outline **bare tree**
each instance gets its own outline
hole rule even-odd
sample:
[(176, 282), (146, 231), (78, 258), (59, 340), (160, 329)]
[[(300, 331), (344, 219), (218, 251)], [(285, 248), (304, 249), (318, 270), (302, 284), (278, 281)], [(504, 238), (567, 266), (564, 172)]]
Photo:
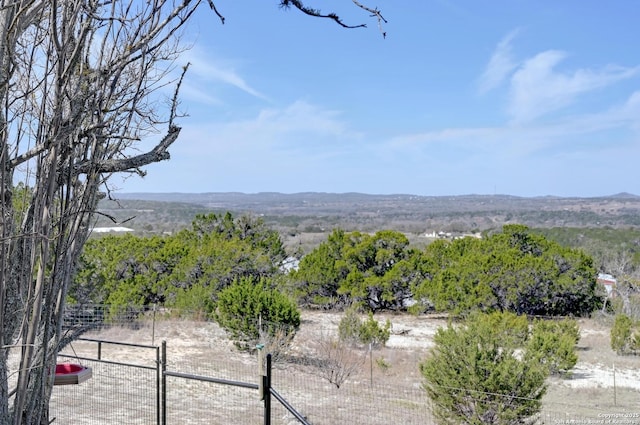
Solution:
[(313, 363), (317, 375), (325, 379), (338, 388), (361, 369), (365, 362), (367, 353), (359, 350), (354, 346), (348, 342), (327, 334), (323, 334), (316, 341), (315, 348), (317, 357)]
[[(77, 335), (62, 330), (66, 292), (100, 198), (110, 193), (109, 178), (116, 173), (144, 173), (143, 166), (170, 158), (168, 150), (181, 131), (176, 123), (178, 90), (188, 65), (172, 73), (181, 50), (178, 33), (201, 5), (208, 5), (219, 19), (224, 22), (213, 1), (195, 0), (0, 0), (0, 387), (0, 424), (49, 424), (48, 405), (53, 383), (53, 372), (58, 350)], [(334, 14), (325, 15), (298, 2), (280, 1), (281, 7), (293, 6), (312, 16), (329, 17), (344, 26), (343, 21)], [(159, 141), (151, 150), (142, 151), (141, 141), (156, 133)], [(370, 9), (352, 0), (356, 6), (371, 13), (380, 23), (385, 22), (377, 9)], [(18, 358), (17, 372), (9, 366), (9, 356)]]
[[(601, 255), (602, 267), (616, 278), (616, 284), (612, 291), (614, 295), (620, 299), (622, 305), (622, 309), (621, 313), (636, 319), (640, 317), (640, 306), (638, 303), (638, 297), (640, 293), (640, 268), (633, 258), (630, 252), (626, 250), (617, 251), (611, 250)], [(603, 310), (606, 308), (606, 301)]]

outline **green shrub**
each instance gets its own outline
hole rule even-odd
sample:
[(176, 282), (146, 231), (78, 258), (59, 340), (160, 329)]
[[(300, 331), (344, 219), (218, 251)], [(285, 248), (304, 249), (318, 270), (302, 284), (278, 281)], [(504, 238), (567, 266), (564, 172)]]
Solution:
[(580, 337), (579, 331), (579, 327), (576, 321), (572, 319), (554, 320), (545, 320), (541, 319), (534, 321), (532, 328), (532, 333), (529, 342), (527, 352), (539, 359), (540, 363), (547, 366), (550, 374), (555, 374), (566, 373), (576, 365), (578, 357), (575, 351), (575, 347)]
[(169, 302), (167, 304), (184, 314), (189, 314), (194, 316), (203, 318), (210, 317), (213, 313), (215, 306), (211, 296), (211, 288), (206, 287), (199, 283), (198, 283), (188, 288), (181, 288), (176, 290), (172, 295), (173, 299)]
[(470, 320), (475, 320), (475, 316), (482, 316), (478, 319), (486, 322), (487, 326), (491, 327), (495, 333), (500, 335), (500, 339), (505, 345), (518, 347), (523, 345), (529, 337), (529, 322), (526, 316), (517, 314), (510, 312), (503, 312), (481, 313), (477, 312), (471, 315)]
[(376, 360), (376, 364), (382, 372), (386, 373), (390, 368), (391, 366), (389, 362), (383, 357), (378, 357)]
[(504, 317), (474, 314), (462, 324), (439, 329), (434, 338), (434, 345), (428, 358), (420, 364), (420, 370), (424, 378), (424, 388), (433, 403), (437, 423), (448, 424), (495, 424), (514, 425), (528, 423), (538, 414), (542, 406), (542, 398), (545, 393), (548, 368), (541, 364), (538, 359), (525, 353), (512, 334), (504, 332), (504, 328), (495, 324), (522, 320), (508, 313), (498, 313)]
[(373, 313), (369, 312), (367, 320), (363, 321), (360, 328), (359, 337), (360, 342), (367, 345), (371, 344), (373, 347), (385, 346), (390, 337), (391, 331), (391, 322), (387, 319), (384, 325), (381, 324), (373, 318)]
[(361, 319), (360, 319), (356, 308), (352, 306), (346, 310), (339, 323), (338, 330), (339, 340), (343, 342), (354, 344), (359, 342), (359, 338), (360, 328), (362, 324)]
[(350, 307), (345, 313), (339, 324), (338, 330), (339, 332), (339, 340), (354, 344), (358, 343), (366, 345), (370, 344), (374, 347), (385, 346), (390, 337), (391, 331), (391, 323), (388, 319), (383, 326), (373, 318), (373, 312), (369, 312), (367, 319), (363, 321), (359, 317), (356, 308)]
[(614, 324), (611, 330), (610, 337), (611, 348), (619, 354), (626, 354), (637, 351), (640, 347), (640, 333), (636, 333), (636, 327), (632, 319), (628, 316), (624, 314), (618, 314), (615, 318)]
[(573, 319), (565, 319), (555, 322), (555, 323), (559, 328), (562, 333), (572, 338), (575, 344), (579, 343), (580, 337), (580, 329), (577, 321)]
[(242, 348), (251, 348), (260, 340), (261, 334), (290, 340), (300, 326), (300, 313), (295, 303), (287, 296), (269, 285), (265, 279), (256, 280), (249, 278), (242, 278), (221, 291), (217, 301), (215, 315), (217, 321)]

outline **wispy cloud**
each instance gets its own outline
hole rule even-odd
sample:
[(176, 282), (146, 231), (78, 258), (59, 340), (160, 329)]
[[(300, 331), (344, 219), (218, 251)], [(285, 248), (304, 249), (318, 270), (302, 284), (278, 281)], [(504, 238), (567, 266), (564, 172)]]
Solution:
[(185, 80), (180, 89), (181, 98), (185, 98), (198, 103), (209, 105), (220, 105), (224, 102), (221, 100), (212, 93), (211, 92), (203, 91), (199, 84), (194, 85), (189, 80)]
[[(172, 148), (172, 163), (177, 164), (181, 160), (190, 170), (199, 170), (200, 180), (210, 179), (208, 183), (197, 182), (193, 186), (219, 187), (224, 183), (225, 190), (257, 191), (266, 190), (292, 191), (327, 190), (327, 185), (344, 184), (344, 175), (339, 173), (338, 169), (352, 170), (358, 167), (364, 167), (367, 162), (359, 161), (365, 143), (361, 133), (352, 130), (341, 112), (300, 100), (279, 108), (266, 108), (248, 118), (232, 120), (228, 119), (210, 120), (184, 126), (179, 141)], [(344, 162), (349, 163), (349, 168), (342, 166)]]
[[(201, 49), (195, 47), (184, 53), (183, 59), (191, 64), (189, 71), (189, 76), (195, 76), (195, 83), (200, 87), (216, 87), (210, 83), (220, 83), (232, 86), (250, 95), (268, 101), (268, 97), (250, 85), (233, 66), (223, 61), (216, 61)], [(205, 100), (214, 101), (215, 96), (207, 93), (200, 93), (200, 100)], [(197, 97), (193, 100), (199, 100)]]
[[(351, 130), (343, 120), (339, 111), (326, 109), (305, 101), (300, 100), (282, 108), (266, 108), (253, 117), (242, 120), (217, 122), (195, 123), (184, 129), (183, 139), (188, 143), (181, 144), (178, 149), (193, 149), (194, 153), (202, 155), (228, 154), (232, 152), (246, 152), (247, 157), (257, 158), (274, 155), (330, 155), (334, 152), (350, 148), (345, 145), (345, 141), (357, 142), (362, 138), (362, 134)], [(202, 141), (212, 141), (206, 144)]]
[[(640, 136), (640, 90), (629, 96), (626, 102), (597, 113), (570, 116), (549, 124), (531, 123), (507, 124), (497, 127), (450, 128), (434, 131), (398, 136), (389, 142), (390, 149), (412, 151), (417, 155), (441, 150), (454, 150), (460, 158), (471, 155), (487, 155), (491, 157), (501, 157), (516, 160), (551, 149), (567, 152), (589, 149), (608, 149), (613, 145), (631, 141), (636, 144)], [(606, 143), (588, 143), (589, 140), (602, 140), (598, 135), (605, 131), (614, 130), (633, 131), (635, 135), (617, 139), (608, 138)]]
[(483, 94), (492, 90), (499, 86), (515, 69), (518, 65), (517, 61), (512, 58), (512, 42), (521, 30), (517, 29), (511, 32), (499, 42), (492, 55), (484, 71), (479, 80), (479, 92)]
[(482, 95), (508, 82), (509, 92), (506, 111), (513, 124), (524, 124), (572, 105), (580, 96), (633, 77), (640, 73), (640, 66), (630, 67), (611, 65), (600, 68), (583, 68), (565, 71), (558, 70), (567, 56), (566, 52), (559, 50), (546, 50), (519, 62), (513, 55), (513, 42), (520, 32), (517, 28), (505, 36), (497, 45), (484, 71), (478, 81), (478, 90)]
[(539, 117), (559, 110), (573, 103), (579, 95), (605, 87), (638, 74), (640, 67), (629, 68), (616, 66), (608, 66), (599, 70), (583, 69), (562, 73), (555, 68), (565, 59), (566, 53), (555, 50), (550, 50), (538, 54), (524, 62), (511, 78), (510, 95), (508, 111), (514, 123), (529, 122)]

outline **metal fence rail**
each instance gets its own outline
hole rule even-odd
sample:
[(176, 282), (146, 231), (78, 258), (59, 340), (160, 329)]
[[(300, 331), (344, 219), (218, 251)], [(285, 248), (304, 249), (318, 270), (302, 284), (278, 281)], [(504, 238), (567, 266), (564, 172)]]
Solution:
[[(50, 407), (50, 417), (55, 418), (56, 423), (68, 424), (97, 425), (115, 423), (140, 424), (160, 424), (159, 419), (161, 410), (160, 399), (161, 387), (159, 361), (159, 347), (147, 345), (86, 338), (81, 338), (73, 343), (69, 350), (58, 355), (60, 362), (78, 363), (92, 369), (92, 378), (78, 385), (54, 386)], [(138, 359), (138, 363), (111, 360), (121, 347), (131, 348), (143, 353)]]
[[(271, 355), (267, 355), (267, 368), (261, 380), (257, 373), (253, 375), (262, 384), (176, 371), (168, 369), (167, 346), (164, 340), (161, 347), (88, 338), (83, 338), (75, 342), (76, 348), (72, 348), (73, 354), (63, 353), (59, 355), (60, 361), (78, 363), (92, 369), (92, 378), (78, 385), (65, 385), (54, 388), (50, 406), (50, 417), (62, 424), (98, 425), (118, 423), (135, 424), (186, 424), (191, 425), (217, 423), (269, 424), (282, 422), (272, 421), (271, 395), (303, 425), (309, 425), (305, 418), (271, 386)], [(134, 355), (136, 361), (126, 362), (110, 359), (118, 352), (118, 347), (126, 347), (135, 351), (149, 351), (154, 355)], [(250, 365), (255, 372), (258, 366)]]

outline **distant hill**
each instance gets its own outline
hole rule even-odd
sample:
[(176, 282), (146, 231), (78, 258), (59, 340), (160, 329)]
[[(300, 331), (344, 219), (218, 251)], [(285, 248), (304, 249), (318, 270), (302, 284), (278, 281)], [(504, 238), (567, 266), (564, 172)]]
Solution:
[(625, 192), (622, 192), (614, 195), (609, 196), (612, 198), (631, 199), (637, 199), (640, 197), (637, 195)]
[(587, 198), (546, 196), (542, 197), (521, 197), (509, 195), (483, 195), (423, 196), (404, 194), (381, 195), (377, 194), (308, 192), (289, 194), (266, 192), (251, 194), (235, 192), (212, 192), (210, 193), (125, 193), (117, 195), (120, 200), (136, 200), (187, 203), (213, 208), (250, 211), (265, 210), (311, 211), (316, 212), (327, 210), (332, 211), (342, 211), (346, 208), (356, 205), (361, 209), (378, 209), (391, 206), (396, 207), (400, 205), (411, 210), (419, 208), (434, 209), (440, 211), (492, 210), (496, 208), (512, 210), (524, 210), (541, 208), (562, 209), (568, 206), (574, 207), (578, 205), (589, 208), (610, 204), (611, 201), (622, 200), (633, 202), (640, 202), (640, 196), (627, 193), (621, 193), (608, 196)]
[(640, 227), (640, 196), (624, 193), (609, 196), (588, 198), (570, 197), (521, 197), (505, 195), (421, 196), (404, 194), (382, 195), (355, 193), (307, 193), (285, 194), (272, 192), (251, 194), (231, 192), (227, 193), (135, 193), (117, 194), (117, 201), (101, 201), (99, 208), (105, 216), (99, 218), (100, 225), (112, 225), (127, 220), (127, 227), (152, 231), (173, 230), (190, 225), (196, 214), (231, 211), (235, 214), (247, 213), (264, 217), (265, 221), (279, 228), (284, 232), (319, 231), (337, 227), (347, 230), (375, 231), (384, 228), (417, 233), (435, 229), (443, 229), (467, 231), (499, 228), (508, 223), (519, 223), (535, 227)]

